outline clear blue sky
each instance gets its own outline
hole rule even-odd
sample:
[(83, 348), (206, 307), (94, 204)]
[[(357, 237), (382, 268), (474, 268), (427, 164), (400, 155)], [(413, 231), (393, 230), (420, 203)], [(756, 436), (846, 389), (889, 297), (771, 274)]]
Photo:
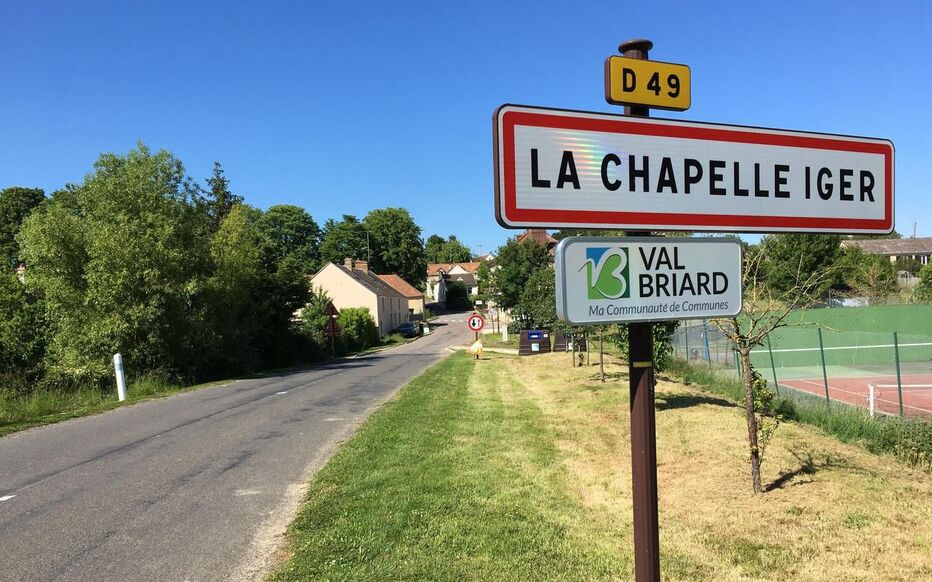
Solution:
[(372, 208), (399, 205), (410, 209), (427, 234), (456, 234), (475, 249), (491, 250), (511, 234), (493, 220), (491, 112), (504, 102), (603, 111), (619, 111), (603, 101), (602, 63), (625, 38), (647, 37), (656, 43), (651, 58), (689, 64), (692, 70), (692, 109), (658, 116), (889, 138), (896, 144), (896, 229), (908, 235), (916, 221), (919, 236), (932, 236), (932, 68), (932, 9), (929, 2), (517, 2), (213, 2), (165, 1), (5, 2), (0, 6), (0, 185), (40, 186), (50, 192), (68, 182), (79, 182), (102, 151), (126, 153), (140, 139), (153, 148), (169, 148), (199, 181), (209, 176), (214, 159), (222, 163), (234, 191), (261, 208), (284, 202), (304, 206), (319, 222), (346, 213), (362, 216)]

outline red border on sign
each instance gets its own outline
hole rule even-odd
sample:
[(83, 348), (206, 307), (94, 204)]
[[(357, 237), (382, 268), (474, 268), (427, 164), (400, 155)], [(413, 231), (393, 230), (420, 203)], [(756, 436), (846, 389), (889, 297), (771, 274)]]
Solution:
[[(890, 231), (893, 227), (893, 149), (891, 144), (873, 141), (853, 141), (815, 134), (799, 135), (784, 133), (769, 133), (687, 124), (676, 125), (609, 119), (601, 117), (590, 118), (525, 111), (506, 111), (501, 116), (501, 138), (504, 167), (504, 205), (501, 216), (509, 223), (609, 225), (618, 224), (633, 226), (662, 226), (681, 225), (685, 227), (775, 228), (780, 230), (809, 229), (840, 231)], [(514, 130), (517, 125), (524, 126), (704, 140), (709, 141), (732, 142), (866, 153), (883, 155), (885, 172), (884, 219), (828, 218), (824, 217), (751, 215), (635, 212), (518, 208), (516, 200)]]
[[(477, 332), (482, 330), (485, 324), (485, 320), (483, 316), (477, 313), (472, 313), (467, 319), (467, 325), (471, 331)], [(474, 316), (480, 319), (481, 324), (478, 328), (474, 328), (470, 325), (470, 321)]]

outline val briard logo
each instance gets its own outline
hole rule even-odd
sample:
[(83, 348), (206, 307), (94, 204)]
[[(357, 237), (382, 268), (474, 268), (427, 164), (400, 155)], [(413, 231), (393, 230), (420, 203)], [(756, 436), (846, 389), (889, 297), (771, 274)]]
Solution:
[(587, 288), (589, 300), (629, 298), (629, 288), (628, 249), (616, 247), (591, 247), (586, 249), (586, 261), (579, 271), (586, 270), (588, 282)]

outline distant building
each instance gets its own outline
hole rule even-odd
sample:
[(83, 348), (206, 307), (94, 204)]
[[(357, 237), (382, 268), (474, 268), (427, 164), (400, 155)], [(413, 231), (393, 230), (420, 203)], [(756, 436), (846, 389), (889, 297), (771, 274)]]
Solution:
[(335, 307), (341, 311), (347, 308), (366, 307), (375, 321), (381, 336), (385, 336), (401, 324), (410, 320), (408, 298), (378, 276), (368, 270), (367, 261), (357, 260), (354, 265), (352, 259), (346, 258), (343, 265), (328, 263), (310, 280), (312, 289), (325, 292)]
[(465, 285), (468, 295), (474, 296), (478, 294), (478, 285), (477, 272), (482, 262), (476, 261), (463, 263), (436, 263), (428, 264), (428, 273), (426, 285), (427, 292), (426, 297), (428, 303), (446, 304), (446, 290), (450, 283), (457, 281), (461, 282)]
[(424, 311), (424, 294), (399, 276), (394, 274), (388, 275), (379, 275), (377, 277), (408, 299), (408, 306), (409, 318), (414, 319), (421, 319)]
[(900, 259), (913, 259), (924, 265), (929, 264), (932, 253), (932, 237), (917, 237), (912, 238), (892, 239), (875, 239), (845, 240), (841, 242), (841, 247), (857, 247), (865, 252), (886, 257), (893, 263)]
[(520, 243), (532, 241), (545, 247), (552, 256), (553, 252), (553, 248), (557, 245), (559, 241), (549, 234), (543, 229), (529, 229), (523, 233), (516, 236), (515, 240)]

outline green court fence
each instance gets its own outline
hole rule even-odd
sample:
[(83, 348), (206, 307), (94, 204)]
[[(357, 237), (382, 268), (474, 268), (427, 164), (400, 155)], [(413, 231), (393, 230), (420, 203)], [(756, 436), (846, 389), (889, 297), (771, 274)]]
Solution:
[[(830, 406), (836, 403), (865, 407), (873, 414), (888, 414), (932, 419), (932, 305), (900, 305), (892, 306), (818, 309), (797, 313), (787, 320), (790, 325), (776, 330), (751, 352), (751, 365), (782, 396), (820, 397)], [(740, 377), (740, 368), (733, 345), (711, 321), (684, 321), (671, 338), (675, 357), (710, 367), (722, 374)]]

